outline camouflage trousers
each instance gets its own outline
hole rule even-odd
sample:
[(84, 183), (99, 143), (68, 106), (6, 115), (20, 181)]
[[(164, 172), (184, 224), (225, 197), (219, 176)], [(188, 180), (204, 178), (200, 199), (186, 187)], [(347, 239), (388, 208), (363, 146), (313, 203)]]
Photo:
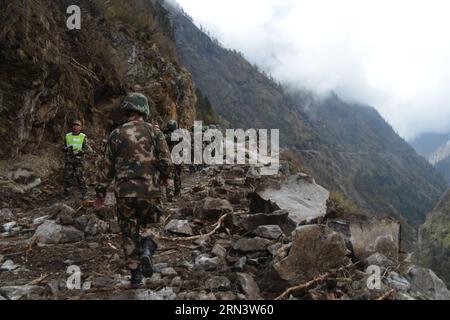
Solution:
[(144, 236), (143, 231), (143, 227), (156, 227), (160, 220), (161, 215), (163, 214), (160, 199), (128, 198), (117, 198), (117, 214), (118, 222), (122, 232), (123, 244), (122, 244), (124, 252), (127, 269), (134, 270), (140, 267), (140, 257), (142, 253), (142, 241)]
[(65, 163), (64, 172), (64, 192), (69, 193), (73, 186), (75, 179), (79, 187), (82, 194), (86, 194), (87, 190), (85, 177), (84, 174), (84, 159), (66, 159)]
[(182, 166), (180, 165), (175, 165), (173, 168), (170, 179), (169, 178), (169, 183), (166, 189), (166, 198), (170, 200), (171, 199), (175, 196), (179, 196), (181, 193), (181, 180)]

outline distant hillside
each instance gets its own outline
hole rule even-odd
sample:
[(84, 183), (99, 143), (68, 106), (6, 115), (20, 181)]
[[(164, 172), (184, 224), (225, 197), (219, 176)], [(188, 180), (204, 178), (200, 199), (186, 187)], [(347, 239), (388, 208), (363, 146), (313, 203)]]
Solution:
[(442, 134), (432, 134), (428, 133), (420, 136), (414, 140), (410, 142), (416, 151), (428, 160), (443, 177), (447, 182), (450, 186), (450, 133)]
[(210, 100), (216, 109), (217, 113), (235, 127), (247, 127), (280, 128), (281, 144), (297, 150), (304, 168), (317, 178), (318, 182), (331, 190), (343, 191), (360, 206), (378, 212), (383, 212), (407, 218), (414, 226), (424, 221), (425, 213), (432, 208), (446, 188), (445, 182), (427, 162), (416, 154), (410, 146), (400, 138), (373, 108), (347, 104), (334, 95), (322, 100), (307, 92), (287, 93), (277, 84), (251, 64), (238, 52), (224, 48), (195, 26), (190, 18), (176, 10), (172, 10), (172, 16), (178, 53), (181, 60), (191, 72), (195, 83)]
[(446, 180), (450, 185), (450, 140), (448, 140), (437, 148), (429, 157), (429, 161), (436, 169)]
[(431, 211), (427, 217), (426, 222), (420, 229), (419, 238), (419, 244), (418, 261), (428, 267), (433, 267), (435, 272), (447, 282), (447, 284), (450, 284), (450, 262), (449, 258), (450, 254), (450, 235), (449, 231), (450, 225), (450, 189), (442, 198), (436, 207)]
[(450, 140), (450, 133), (439, 134), (435, 133), (425, 133), (410, 141), (409, 142), (411, 146), (415, 149), (417, 153), (421, 155), (427, 159), (437, 148), (449, 140)]
[(435, 166), (436, 170), (444, 177), (449, 185), (450, 185), (450, 156), (438, 162)]

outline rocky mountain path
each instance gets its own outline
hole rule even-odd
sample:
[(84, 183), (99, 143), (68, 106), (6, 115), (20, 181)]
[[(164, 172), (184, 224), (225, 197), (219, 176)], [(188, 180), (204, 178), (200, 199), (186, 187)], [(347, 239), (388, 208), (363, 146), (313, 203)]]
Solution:
[[(50, 181), (41, 184), (35, 197), (36, 205), (29, 201), (20, 208), (21, 199), (30, 199), (26, 193), (11, 200), (12, 207), (0, 209), (0, 299), (132, 299), (145, 300), (162, 299), (241, 300), (252, 299), (402, 299), (447, 297), (448, 291), (431, 271), (414, 266), (407, 270), (399, 256), (399, 224), (391, 219), (370, 217), (347, 212), (336, 203), (330, 200), (328, 191), (317, 185), (312, 178), (304, 174), (290, 174), (267, 177), (258, 175), (257, 169), (246, 166), (204, 167), (193, 174), (185, 167), (182, 178), (183, 184), (181, 196), (173, 202), (165, 202), (165, 215), (153, 233), (160, 247), (154, 257), (154, 275), (139, 289), (129, 288), (129, 275), (123, 264), (120, 230), (114, 215), (114, 197), (110, 192), (105, 209), (95, 210), (92, 205), (93, 193), (88, 201), (62, 199), (59, 195), (59, 186)], [(380, 273), (380, 286), (374, 289), (367, 286), (370, 275), (366, 269), (368, 265), (378, 265)], [(428, 292), (413, 289), (419, 285), (428, 288)], [(78, 271), (81, 281), (77, 282)]]

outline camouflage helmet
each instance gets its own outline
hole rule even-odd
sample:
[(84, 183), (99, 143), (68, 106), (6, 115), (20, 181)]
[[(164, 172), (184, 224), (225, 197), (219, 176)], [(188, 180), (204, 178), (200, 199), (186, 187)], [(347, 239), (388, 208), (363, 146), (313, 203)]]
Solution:
[(129, 93), (122, 103), (120, 108), (124, 111), (132, 111), (140, 113), (145, 115), (148, 116), (150, 112), (150, 107), (148, 98), (144, 95), (140, 93)]
[(76, 119), (72, 121), (72, 125), (77, 125), (81, 126), (82, 124), (81, 120), (77, 119)]
[(170, 120), (167, 124), (167, 130), (174, 131), (178, 128), (178, 126), (177, 121), (173, 120)]

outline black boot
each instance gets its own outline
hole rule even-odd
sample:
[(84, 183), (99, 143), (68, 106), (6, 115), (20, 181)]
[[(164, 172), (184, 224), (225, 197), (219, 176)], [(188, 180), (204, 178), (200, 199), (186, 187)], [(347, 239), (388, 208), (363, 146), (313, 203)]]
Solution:
[(137, 288), (143, 285), (143, 276), (141, 270), (141, 268), (137, 268), (139, 269), (131, 270), (131, 285), (133, 288)]
[(153, 273), (153, 268), (152, 257), (154, 253), (157, 249), (157, 245), (151, 237), (147, 237), (142, 240), (142, 248), (143, 252), (141, 257), (141, 261), (142, 273), (145, 277), (152, 277)]

